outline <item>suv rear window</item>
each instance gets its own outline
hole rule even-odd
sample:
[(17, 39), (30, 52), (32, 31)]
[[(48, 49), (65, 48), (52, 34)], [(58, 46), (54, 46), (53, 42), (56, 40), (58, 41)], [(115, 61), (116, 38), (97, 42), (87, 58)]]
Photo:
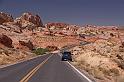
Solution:
[(66, 54), (71, 55), (71, 53), (69, 52), (65, 52), (62, 54)]

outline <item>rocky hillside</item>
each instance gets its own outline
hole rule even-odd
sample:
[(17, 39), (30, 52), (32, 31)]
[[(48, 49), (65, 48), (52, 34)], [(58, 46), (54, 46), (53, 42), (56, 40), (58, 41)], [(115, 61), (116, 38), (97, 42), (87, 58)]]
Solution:
[(0, 66), (3, 65), (9, 64), (16, 63), (20, 61), (27, 60), (30, 58), (34, 57), (35, 55), (35, 54), (25, 51), (21, 51), (13, 48), (9, 48), (5, 47), (4, 48), (0, 48)]
[(77, 35), (77, 31), (79, 28), (79, 26), (66, 24), (67, 23), (49, 23), (45, 25), (47, 29), (51, 32), (52, 35), (64, 35), (62, 36), (66, 35), (65, 36), (69, 35), (72, 36), (76, 36)]
[[(124, 76), (123, 78), (124, 74), (124, 42), (120, 43), (121, 42), (111, 39), (98, 39), (93, 42), (85, 45), (81, 45), (73, 48), (73, 49), (69, 50), (73, 53), (73, 57), (74, 61), (72, 64), (73, 64), (78, 68), (82, 70), (85, 70), (86, 71), (95, 78), (97, 82), (123, 82), (124, 80)], [(112, 35), (111, 37), (113, 38)]]
[[(10, 49), (9, 52), (12, 50), (15, 50), (11, 52), (13, 53), (17, 53), (15, 52), (20, 51), (20, 53), (27, 52), (33, 52), (31, 51), (40, 47), (43, 48), (50, 48), (50, 50), (54, 50), (55, 49), (51, 49), (53, 45), (56, 49), (58, 49), (66, 45), (75, 44), (79, 44), (80, 42), (76, 36), (77, 36), (77, 34), (76, 32), (79, 27), (78, 27), (75, 25), (71, 25), (64, 23), (49, 23), (45, 25), (43, 25), (42, 20), (39, 15), (35, 15), (31, 13), (23, 13), (21, 16), (14, 19), (15, 18), (11, 15), (6, 13), (0, 12), (0, 47), (2, 50), (6, 49), (4, 50)], [(21, 54), (22, 56), (25, 55), (24, 58), (23, 57), (21, 58), (20, 56), (20, 59), (24, 59), (29, 56), (27, 55), (29, 54)], [(18, 55), (9, 54), (9, 56), (18, 57)], [(17, 60), (15, 59), (11, 58), (15, 61)], [(3, 57), (5, 56), (1, 56), (1, 58)], [(1, 55), (3, 55), (2, 53)], [(30, 54), (29, 55), (30, 57)]]
[[(71, 64), (73, 64), (78, 68), (82, 70), (82, 69), (86, 71), (95, 78), (99, 82), (119, 82), (124, 81), (124, 34), (124, 30), (119, 28), (115, 26), (100, 26), (86, 25), (82, 27), (76, 25), (72, 25), (64, 23), (57, 23), (59, 22), (52, 23), (48, 23), (44, 25), (43, 24), (42, 19), (39, 15), (35, 15), (31, 13), (23, 13), (20, 17), (13, 19), (15, 18), (11, 15), (6, 13), (0, 12), (0, 65), (8, 64), (16, 62), (30, 58), (37, 55), (30, 53), (34, 51), (31, 50), (37, 50), (38, 48), (42, 49), (43, 48), (49, 48), (49, 50), (56, 50), (69, 45), (80, 45), (69, 50), (74, 54), (73, 56), (74, 62)], [(84, 41), (88, 42), (90, 44), (83, 44)]]
[(0, 65), (8, 64), (20, 61), (21, 60), (29, 59), (30, 58), (36, 55), (30, 52), (34, 49), (34, 45), (32, 41), (30, 40), (32, 40), (32, 36), (29, 34), (32, 34), (33, 31), (38, 30), (38, 27), (43, 27), (43, 24), (40, 17), (38, 15), (34, 15), (30, 13), (23, 13), (22, 16), (19, 17), (15, 19), (14, 20), (13, 16), (6, 13), (0, 12)]

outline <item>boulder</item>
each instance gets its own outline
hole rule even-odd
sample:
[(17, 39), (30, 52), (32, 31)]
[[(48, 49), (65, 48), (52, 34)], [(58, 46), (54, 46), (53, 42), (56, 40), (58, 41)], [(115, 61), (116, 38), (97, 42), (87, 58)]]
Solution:
[(13, 22), (14, 20), (12, 16), (6, 13), (0, 12), (0, 24), (2, 24), (6, 22)]
[(31, 41), (29, 40), (28, 42), (24, 41), (19, 41), (19, 46), (20, 44), (19, 49), (21, 48), (22, 50), (23, 48), (27, 50), (28, 47), (28, 50), (33, 50), (34, 47)]
[(12, 48), (13, 46), (12, 47), (12, 42), (11, 37), (10, 39), (7, 35), (1, 34), (0, 37), (0, 43), (7, 47)]

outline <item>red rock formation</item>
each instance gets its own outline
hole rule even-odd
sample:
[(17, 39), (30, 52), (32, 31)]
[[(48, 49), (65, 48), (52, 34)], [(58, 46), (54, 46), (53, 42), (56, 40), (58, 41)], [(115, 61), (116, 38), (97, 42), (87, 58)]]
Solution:
[(7, 47), (12, 48), (13, 46), (12, 47), (12, 42), (11, 38), (10, 38), (7, 36), (3, 34), (1, 34), (0, 37), (0, 43)]
[(24, 41), (19, 41), (19, 47), (17, 48), (22, 49), (26, 49), (26, 51), (28, 47), (29, 50), (33, 50), (34, 47), (31, 41), (29, 40), (28, 42)]
[(57, 36), (64, 35), (68, 35), (71, 36), (69, 35), (73, 36), (77, 35), (77, 31), (79, 28), (79, 26), (75, 25), (71, 25), (64, 23), (49, 23), (45, 25), (47, 29), (48, 29), (55, 35), (59, 35)]
[(47, 46), (46, 49), (48, 49), (50, 51), (54, 51), (60, 49), (56, 46)]
[(5, 31), (6, 30), (12, 31), (18, 33), (22, 33), (22, 28), (21, 30), (20, 26), (13, 22), (6, 22), (8, 23), (3, 23)]
[(62, 23), (50, 23), (46, 24), (46, 27), (49, 28), (53, 26), (55, 26), (57, 28), (65, 28), (70, 24)]
[(18, 18), (14, 21), (22, 25), (26, 23), (34, 23), (32, 24), (36, 25), (36, 27), (42, 27), (43, 25), (43, 24), (39, 15), (34, 15), (30, 13), (23, 13), (21, 17)]
[(8, 14), (1, 12), (0, 13), (0, 24), (7, 22), (13, 22), (14, 21), (12, 16)]

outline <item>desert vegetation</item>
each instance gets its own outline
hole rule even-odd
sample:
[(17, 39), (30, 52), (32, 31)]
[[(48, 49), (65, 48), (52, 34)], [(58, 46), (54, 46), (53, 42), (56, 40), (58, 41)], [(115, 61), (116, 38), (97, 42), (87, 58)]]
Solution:
[(50, 51), (46, 48), (38, 48), (34, 50), (33, 49), (33, 53), (35, 53), (37, 55), (42, 55), (46, 53), (47, 52), (48, 52)]
[[(74, 54), (73, 57), (74, 62), (72, 62), (73, 65), (82, 70), (84, 70), (94, 77), (98, 82), (123, 82), (124, 80), (124, 32), (123, 28), (120, 29), (119, 27), (115, 26), (102, 26), (88, 25), (82, 26), (72, 25), (64, 23), (57, 23), (50, 22), (52, 23), (43, 24), (41, 19), (40, 16), (32, 14), (33, 13), (23, 13), (20, 17), (14, 18), (13, 16), (6, 13), (0, 12), (0, 65), (3, 65), (12, 63), (28, 59), (33, 56), (42, 55), (48, 52), (58, 50), (63, 48), (67, 48), (68, 49)], [(86, 44), (82, 43), (84, 42), (88, 43)]]
[(111, 42), (110, 39), (106, 40), (102, 39), (100, 39), (98, 40), (93, 43), (88, 44), (81, 46), (77, 46), (72, 49), (71, 50), (74, 55), (73, 56), (74, 62), (71, 63), (77, 67), (77, 68), (82, 69), (86, 71), (97, 79), (98, 82), (121, 82), (123, 80), (124, 70), (124, 49), (123, 44), (119, 43), (121, 44), (114, 44), (112, 40)]

